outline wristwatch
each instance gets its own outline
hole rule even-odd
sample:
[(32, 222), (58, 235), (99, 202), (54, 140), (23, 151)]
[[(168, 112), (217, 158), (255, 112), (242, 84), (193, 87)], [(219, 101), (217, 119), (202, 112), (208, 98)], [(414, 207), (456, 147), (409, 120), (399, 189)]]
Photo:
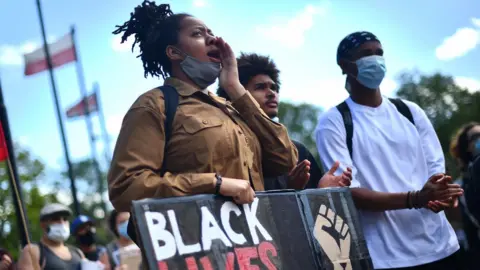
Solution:
[(215, 194), (217, 195), (219, 194), (221, 185), (223, 180), (222, 179), (221, 175), (217, 173), (215, 175), (216, 181), (215, 190)]

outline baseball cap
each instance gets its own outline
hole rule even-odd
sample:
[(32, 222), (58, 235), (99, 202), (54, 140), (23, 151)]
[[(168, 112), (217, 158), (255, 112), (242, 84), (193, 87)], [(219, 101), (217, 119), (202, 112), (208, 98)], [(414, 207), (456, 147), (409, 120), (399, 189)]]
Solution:
[(94, 223), (94, 221), (89, 217), (85, 215), (81, 215), (77, 217), (76, 217), (71, 224), (70, 229), (71, 233), (74, 234), (75, 234), (78, 229), (83, 225), (85, 224), (89, 224), (93, 225)]
[(70, 209), (66, 206), (62, 204), (56, 203), (51, 203), (53, 204), (48, 204), (41, 209), (40, 214), (40, 220), (43, 220), (49, 217), (56, 215), (63, 215), (68, 217), (72, 215), (72, 213)]

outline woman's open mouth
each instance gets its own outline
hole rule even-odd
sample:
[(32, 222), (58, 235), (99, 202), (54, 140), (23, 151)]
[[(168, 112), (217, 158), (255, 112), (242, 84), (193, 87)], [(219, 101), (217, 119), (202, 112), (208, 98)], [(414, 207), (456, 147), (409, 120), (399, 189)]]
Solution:
[(220, 51), (218, 50), (213, 50), (209, 52), (208, 51), (207, 55), (210, 59), (213, 62), (221, 63), (219, 62), (221, 62), (220, 55)]

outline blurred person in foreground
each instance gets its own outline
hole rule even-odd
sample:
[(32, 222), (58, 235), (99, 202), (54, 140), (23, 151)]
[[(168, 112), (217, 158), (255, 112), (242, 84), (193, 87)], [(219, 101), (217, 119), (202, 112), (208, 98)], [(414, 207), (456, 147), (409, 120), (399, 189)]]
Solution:
[(16, 269), (15, 266), (13, 258), (9, 252), (7, 250), (0, 248), (0, 270), (11, 270)]
[(69, 219), (72, 215), (71, 209), (61, 204), (53, 203), (43, 207), (40, 212), (40, 225), (43, 231), (43, 235), (39, 243), (26, 245), (22, 251), (17, 266), (18, 269), (43, 269), (47, 270), (54, 269), (80, 269), (81, 265), (81, 261), (85, 258), (83, 253), (79, 249), (65, 244), (70, 235)]
[(116, 210), (112, 210), (109, 216), (108, 223), (110, 231), (113, 233), (116, 239), (115, 239), (106, 246), (108, 259), (109, 260), (110, 268), (105, 268), (114, 270), (125, 269), (125, 266), (123, 266), (119, 263), (120, 258), (115, 258), (115, 252), (122, 248), (124, 248), (135, 244), (131, 239), (127, 231), (128, 223), (130, 216), (130, 212), (117, 212)]
[(84, 254), (87, 259), (91, 261), (97, 261), (103, 264), (106, 269), (110, 269), (108, 257), (105, 247), (97, 244), (97, 240), (96, 229), (94, 221), (89, 217), (85, 215), (81, 215), (76, 218), (72, 222), (70, 230), (76, 241), (80, 249)]
[[(237, 60), (240, 83), (246, 88), (259, 104), (262, 110), (272, 119), (278, 118), (279, 95), (281, 83), (280, 78), (280, 71), (273, 60), (268, 57), (253, 53), (247, 54), (243, 52)], [(311, 153), (304, 144), (298, 141), (292, 140), (298, 151), (299, 158), (297, 166), (289, 173), (278, 177), (265, 177), (264, 184), (266, 190), (285, 189), (288, 187), (292, 187), (296, 189), (333, 187), (346, 186), (350, 186), (351, 173), (349, 169), (338, 176), (333, 176), (339, 165), (337, 162), (325, 175), (323, 169), (317, 162)], [(227, 94), (223, 89), (219, 87), (216, 93), (221, 97), (230, 100)]]
[(373, 33), (363, 31), (350, 34), (340, 42), (337, 52), (337, 63), (346, 77), (346, 89), (351, 96), (344, 102), (321, 115), (315, 132), (317, 145), (323, 163), (327, 168), (339, 160), (342, 165), (352, 166), (353, 176), (351, 188), (352, 196), (359, 213), (365, 238), (375, 269), (423, 269), (448, 270), (457, 269), (459, 244), (455, 234), (442, 210), (456, 206), (458, 197), (464, 192), (459, 185), (451, 184), (451, 177), (446, 175), (443, 151), (434, 129), (424, 111), (417, 104), (404, 100), (387, 98), (380, 93), (380, 85), (386, 73), (383, 47), (379, 40)]
[(480, 216), (480, 166), (479, 162), (480, 150), (480, 123), (472, 122), (461, 127), (455, 135), (451, 142), (450, 148), (450, 152), (457, 162), (461, 174), (459, 178), (456, 182), (464, 188), (465, 192), (464, 196), (460, 196), (460, 201), (461, 219), (466, 239), (466, 243), (462, 243), (467, 254), (470, 267), (475, 267), (478, 263), (478, 256), (480, 256), (480, 224), (479, 220)]
[[(147, 198), (161, 198), (201, 194), (219, 194), (231, 198), (238, 204), (252, 203), (256, 192), (264, 190), (264, 176), (277, 176), (291, 171), (297, 163), (298, 155), (295, 145), (290, 141), (286, 128), (270, 119), (239, 81), (236, 59), (231, 47), (223, 39), (218, 37), (199, 19), (184, 13), (173, 14), (168, 4), (157, 5), (153, 2), (146, 1), (136, 7), (129, 20), (117, 28), (114, 34), (122, 34), (122, 42), (132, 35), (139, 46), (145, 74), (165, 78), (164, 86), (177, 92), (180, 98), (171, 130), (171, 139), (165, 142), (165, 104), (163, 91), (156, 88), (141, 95), (125, 115), (115, 149), (108, 177), (110, 200), (117, 211), (130, 211), (131, 201)], [(233, 102), (228, 104), (225, 100), (208, 91), (207, 87), (217, 80)], [(132, 222), (129, 222), (129, 233), (132, 238), (136, 237)]]

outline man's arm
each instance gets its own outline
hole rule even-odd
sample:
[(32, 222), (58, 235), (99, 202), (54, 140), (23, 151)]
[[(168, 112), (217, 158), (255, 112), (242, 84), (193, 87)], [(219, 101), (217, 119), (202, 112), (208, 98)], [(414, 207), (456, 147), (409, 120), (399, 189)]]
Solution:
[(130, 211), (131, 201), (149, 198), (171, 197), (207, 193), (215, 193), (215, 173), (198, 173), (174, 174), (167, 172), (162, 178), (158, 173), (161, 169), (164, 156), (165, 136), (163, 123), (166, 116), (148, 107), (138, 107), (130, 109), (125, 117), (122, 126), (116, 145), (108, 177), (109, 196), (114, 207), (119, 211)]
[(404, 100), (412, 112), (416, 127), (418, 131), (421, 141), (422, 146), (425, 156), (428, 168), (428, 177), (441, 173), (442, 174), (446, 172), (445, 167), (445, 160), (443, 151), (442, 147), (435, 130), (431, 122), (423, 110), (416, 104), (412, 102)]
[(296, 148), (290, 139), (286, 128), (281, 124), (277, 123), (269, 118), (263, 111), (250, 93), (246, 92), (243, 96), (233, 101), (232, 105), (240, 114), (248, 126), (256, 135), (262, 147), (262, 160), (264, 175), (269, 176), (281, 175), (288, 173), (296, 166), (298, 159), (298, 153)]
[[(349, 153), (346, 143), (346, 133), (339, 113), (338, 119), (333, 119), (322, 117), (319, 122), (315, 134), (316, 142), (320, 157), (325, 168), (331, 168), (337, 160), (341, 163), (335, 175), (343, 173), (347, 167), (352, 168), (352, 173), (351, 190), (353, 199), (357, 208), (372, 211), (381, 211), (401, 209), (407, 208), (407, 193), (390, 193), (373, 191), (362, 187), (356, 176), (357, 172)], [(331, 117), (337, 117), (331, 112), (329, 112)]]

